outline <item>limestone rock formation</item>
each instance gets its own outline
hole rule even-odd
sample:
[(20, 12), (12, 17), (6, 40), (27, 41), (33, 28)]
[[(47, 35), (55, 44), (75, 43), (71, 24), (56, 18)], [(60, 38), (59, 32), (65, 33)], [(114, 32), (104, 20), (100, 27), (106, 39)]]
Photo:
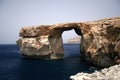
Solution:
[(120, 63), (119, 65), (111, 66), (113, 67), (103, 69), (100, 71), (94, 71), (96, 72), (89, 74), (91, 73), (86, 73), (80, 72), (82, 73), (77, 73), (76, 75), (69, 77), (73, 80), (120, 80), (120, 74), (119, 76), (120, 72)]
[(120, 17), (115, 17), (113, 18), (105, 19), (89, 22), (69, 23), (65, 23), (49, 25), (33, 26), (29, 27), (25, 27), (21, 29), (19, 34), (21, 38), (18, 40), (17, 41), (18, 46), (19, 44), (20, 50), (21, 52), (24, 57), (36, 58), (53, 59), (62, 59), (64, 54), (64, 51), (62, 43), (62, 38), (61, 36), (64, 31), (70, 30), (74, 29), (77, 35), (81, 36), (81, 44), (80, 46), (81, 58), (88, 62), (92, 63), (100, 67), (108, 67), (115, 64), (120, 63)]

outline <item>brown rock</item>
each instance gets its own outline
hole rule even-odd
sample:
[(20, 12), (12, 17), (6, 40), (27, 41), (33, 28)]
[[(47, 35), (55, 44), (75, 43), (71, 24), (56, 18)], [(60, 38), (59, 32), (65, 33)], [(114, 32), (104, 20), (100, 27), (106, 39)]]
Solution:
[(63, 43), (62, 40), (61, 36), (63, 32), (69, 30), (74, 29), (77, 35), (81, 36), (81, 46), (80, 50), (81, 54), (81, 58), (87, 61), (88, 62), (94, 63), (96, 65), (100, 67), (108, 67), (117, 63), (120, 63), (120, 17), (116, 17), (114, 18), (104, 19), (96, 21), (83, 23), (65, 23), (50, 25), (45, 25), (28, 27), (22, 28), (20, 31), (20, 36), (23, 38), (20, 38), (17, 42), (18, 46), (19, 45), (21, 53), (26, 57), (50, 59), (62, 59), (64, 54), (64, 51), (62, 43)]

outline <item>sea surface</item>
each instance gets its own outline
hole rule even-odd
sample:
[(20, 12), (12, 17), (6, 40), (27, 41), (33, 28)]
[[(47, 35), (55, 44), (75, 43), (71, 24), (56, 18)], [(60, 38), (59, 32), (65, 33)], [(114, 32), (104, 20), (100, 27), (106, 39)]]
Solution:
[(70, 76), (73, 75), (74, 75), (79, 72), (85, 72), (90, 73), (96, 71), (94, 70), (99, 70), (96, 67), (89, 65), (85, 63), (80, 60), (80, 53), (79, 49), (80, 45), (78, 44), (64, 44), (64, 59), (62, 60), (49, 60), (31, 59), (26, 59), (22, 57), (19, 51), (19, 47), (15, 44), (11, 45), (13, 44), (8, 45), (4, 44), (6, 45), (0, 45), (0, 80), (70, 80)]

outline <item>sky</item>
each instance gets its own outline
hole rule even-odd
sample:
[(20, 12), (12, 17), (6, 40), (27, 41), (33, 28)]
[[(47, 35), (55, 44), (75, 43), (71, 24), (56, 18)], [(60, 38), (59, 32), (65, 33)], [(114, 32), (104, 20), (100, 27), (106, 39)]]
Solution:
[[(26, 26), (43, 25), (60, 23), (69, 22), (76, 22), (91, 21), (100, 19), (104, 18), (108, 18), (113, 17), (120, 16), (120, 0), (0, 0), (0, 44), (16, 44), (16, 40), (21, 37), (19, 37), (19, 31), (22, 27)], [(75, 33), (72, 29), (72, 31), (67, 31), (62, 34), (64, 42), (66, 42), (68, 39), (73, 37), (77, 35)]]

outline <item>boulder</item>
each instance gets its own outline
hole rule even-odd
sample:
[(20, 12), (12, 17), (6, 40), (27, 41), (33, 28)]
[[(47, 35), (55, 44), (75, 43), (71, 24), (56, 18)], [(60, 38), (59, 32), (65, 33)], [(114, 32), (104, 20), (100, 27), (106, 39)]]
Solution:
[(81, 58), (87, 62), (92, 63), (100, 67), (107, 67), (120, 63), (120, 17), (115, 17), (113, 18), (103, 19), (95, 21), (87, 22), (69, 23), (63, 23), (50, 25), (46, 25), (34, 26), (24, 27), (21, 29), (19, 34), (21, 38), (18, 41), (17, 39), (17, 43), (23, 56), (29, 58), (35, 58), (52, 59), (63, 59), (64, 57), (64, 53), (62, 37), (61, 36), (64, 31), (70, 30), (74, 29), (74, 30), (81, 38), (81, 43), (80, 48)]

